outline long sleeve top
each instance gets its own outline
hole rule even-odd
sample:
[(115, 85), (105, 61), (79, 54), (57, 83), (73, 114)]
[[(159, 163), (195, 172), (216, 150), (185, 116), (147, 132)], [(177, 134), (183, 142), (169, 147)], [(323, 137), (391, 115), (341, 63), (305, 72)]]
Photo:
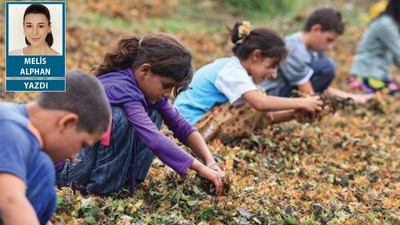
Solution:
[(400, 66), (400, 35), (399, 28), (394, 20), (389, 15), (381, 15), (379, 18), (372, 22), (368, 29), (364, 33), (355, 56), (351, 72), (354, 75), (361, 76), (367, 78), (377, 78), (383, 80), (390, 80), (389, 73), (390, 64), (393, 62), (398, 66)]
[(188, 169), (195, 159), (189, 154), (185, 152), (170, 139), (160, 132), (157, 127), (148, 116), (147, 110), (150, 106), (159, 112), (165, 123), (179, 141), (186, 145), (188, 137), (195, 130), (180, 114), (170, 103), (167, 98), (157, 102), (154, 104), (150, 104), (146, 101), (142, 91), (139, 88), (134, 74), (131, 69), (126, 69), (113, 72), (100, 76), (99, 80), (102, 84), (109, 101), (112, 106), (118, 106), (123, 108), (136, 133), (140, 139), (162, 161), (181, 175), (185, 174)]

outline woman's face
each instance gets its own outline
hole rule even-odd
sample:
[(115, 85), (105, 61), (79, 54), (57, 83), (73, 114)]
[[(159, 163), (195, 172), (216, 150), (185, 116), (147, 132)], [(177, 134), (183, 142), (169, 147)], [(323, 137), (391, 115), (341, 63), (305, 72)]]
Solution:
[(47, 34), (51, 31), (51, 27), (49, 23), (49, 22), (44, 14), (43, 14), (30, 13), (25, 16), (24, 21), (24, 32), (26, 37), (31, 44), (33, 46), (35, 46), (44, 45)]

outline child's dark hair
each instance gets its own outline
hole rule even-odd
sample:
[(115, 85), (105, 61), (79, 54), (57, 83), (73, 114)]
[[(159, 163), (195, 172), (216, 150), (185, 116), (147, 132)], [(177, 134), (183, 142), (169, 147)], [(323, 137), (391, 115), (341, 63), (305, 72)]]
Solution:
[[(24, 13), (24, 17), (23, 18), (25, 23), (25, 18), (27, 14), (44, 14), (46, 17), (48, 21), (48, 25), (50, 25), (51, 24), (50, 15), (48, 8), (43, 5), (39, 4), (33, 4), (26, 8), (26, 9)], [(46, 43), (51, 47), (53, 43), (53, 36), (51, 31), (50, 33), (48, 33), (45, 39)], [(29, 47), (31, 44), (25, 36), (25, 42)]]
[(244, 24), (241, 22), (237, 22), (232, 30), (230, 30), (231, 34), (231, 41), (235, 44), (232, 50), (235, 55), (240, 59), (247, 60), (250, 56), (254, 50), (258, 49), (262, 52), (262, 56), (265, 57), (274, 58), (275, 60), (274, 64), (277, 66), (281, 63), (288, 53), (287, 49), (285, 48), (285, 44), (281, 37), (274, 31), (264, 28), (260, 28), (252, 29), (249, 34), (241, 38), (239, 36), (239, 27)]
[(320, 8), (316, 10), (308, 17), (303, 30), (307, 32), (311, 31), (312, 26), (316, 25), (317, 24), (321, 25), (321, 29), (323, 33), (324, 32), (329, 31), (327, 32), (333, 31), (338, 34), (340, 35), (344, 33), (345, 26), (340, 12), (339, 11), (329, 7), (323, 7), (325, 8)]
[(192, 62), (192, 56), (190, 50), (186, 47), (184, 43), (172, 35), (164, 33), (149, 34), (141, 39), (137, 36), (130, 36), (122, 38), (112, 50), (106, 54), (102, 63), (93, 70), (96, 76), (100, 76), (110, 72), (122, 69), (131, 68), (134, 70), (141, 66), (144, 63), (150, 63), (152, 73), (165, 77), (171, 77), (177, 81), (178, 83), (174, 90), (174, 96), (187, 89), (193, 75)]
[(95, 76), (76, 71), (66, 73), (66, 92), (41, 92), (38, 96), (36, 100), (39, 106), (45, 109), (56, 110), (65, 110), (76, 114), (79, 118), (77, 126), (79, 130), (87, 131), (90, 134), (102, 134), (106, 131), (109, 124), (111, 113), (110, 105), (99, 81), (94, 77)]
[(390, 16), (395, 21), (399, 28), (400, 31), (400, 0), (390, 0), (386, 8), (382, 13), (381, 15), (385, 14)]

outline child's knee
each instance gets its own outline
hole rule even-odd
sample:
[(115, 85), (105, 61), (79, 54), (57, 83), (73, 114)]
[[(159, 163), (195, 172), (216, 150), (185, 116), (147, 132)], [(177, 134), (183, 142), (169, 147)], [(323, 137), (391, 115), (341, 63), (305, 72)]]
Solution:
[(314, 73), (320, 78), (318, 79), (323, 79), (324, 81), (329, 83), (334, 79), (336, 71), (336, 69), (334, 61), (330, 58), (324, 58), (320, 60), (319, 60), (317, 65), (312, 69), (314, 69)]
[(326, 58), (325, 67), (324, 71), (325, 75), (331, 79), (331, 81), (334, 77), (336, 72), (336, 68), (334, 60), (331, 58)]
[(119, 107), (113, 107), (112, 110), (112, 128), (118, 127), (120, 129), (128, 126), (129, 124), (128, 118), (127, 117), (123, 109)]
[(336, 72), (336, 66), (334, 60), (331, 58), (326, 57), (321, 55), (319, 59), (314, 61), (311, 66), (314, 71), (315, 74), (323, 75), (324, 79), (330, 80), (333, 80), (334, 77)]
[(150, 118), (156, 125), (158, 129), (161, 129), (162, 122), (162, 118), (160, 114), (157, 110), (151, 110), (153, 111), (149, 112), (149, 116)]
[(144, 180), (147, 175), (148, 172), (154, 158), (154, 154), (150, 149), (146, 148), (140, 151), (137, 156), (136, 167), (136, 171), (135, 177), (138, 182), (140, 182)]

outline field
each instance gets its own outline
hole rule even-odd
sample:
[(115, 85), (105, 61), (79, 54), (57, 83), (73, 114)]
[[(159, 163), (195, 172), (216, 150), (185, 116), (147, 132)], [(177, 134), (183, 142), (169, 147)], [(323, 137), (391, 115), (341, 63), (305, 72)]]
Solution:
[[(209, 194), (211, 187), (192, 172), (182, 178), (158, 160), (154, 162), (146, 180), (133, 196), (129, 196), (127, 189), (107, 197), (84, 196), (67, 188), (58, 191), (58, 209), (51, 221), (56, 224), (244, 224), (400, 224), (400, 97), (377, 94), (375, 100), (367, 106), (348, 107), (328, 115), (315, 122), (302, 124), (294, 122), (271, 126), (263, 130), (258, 130), (249, 138), (237, 140), (226, 146), (216, 140), (208, 146), (227, 174), (227, 190), (220, 198)], [(234, 22), (247, 19), (257, 26), (271, 27), (286, 35), (301, 29), (307, 14), (319, 6), (332, 5), (341, 10), (347, 23), (345, 34), (341, 37), (329, 55), (335, 59), (338, 69), (334, 84), (338, 88), (348, 90), (349, 71), (359, 38), (368, 24), (367, 18), (368, 8), (375, 2), (371, 0), (354, 0), (318, 1), (310, 0), (296, 1), (296, 7), (284, 12), (277, 11), (273, 16), (260, 13), (232, 11), (218, 0), (103, 0), (72, 0), (67, 2), (67, 69), (89, 71), (93, 66), (98, 64), (108, 48), (123, 35), (134, 33), (141, 35), (158, 31), (167, 32), (177, 35), (192, 49), (196, 68), (223, 56), (231, 55), (228, 31), (225, 26), (232, 26)], [(35, 97), (34, 93), (8, 93), (0, 92), (1, 101), (27, 102)], [(5, 48), (4, 29), (0, 29), (0, 75), (4, 77), (4, 53)], [(0, 27), (4, 28), (4, 15), (0, 19)], [(393, 69), (393, 75), (399, 74), (397, 69)]]

